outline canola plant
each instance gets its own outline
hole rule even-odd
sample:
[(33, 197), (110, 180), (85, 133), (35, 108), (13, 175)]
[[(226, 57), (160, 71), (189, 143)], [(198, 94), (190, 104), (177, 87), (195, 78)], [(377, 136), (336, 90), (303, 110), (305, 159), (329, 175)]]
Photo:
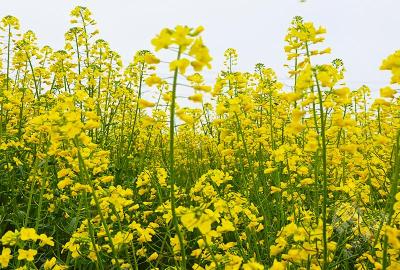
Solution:
[[(13, 269), (233, 269), (253, 270), (270, 269), (400, 269), (400, 138), (399, 97), (396, 90), (400, 82), (400, 50), (384, 59), (380, 68), (391, 72), (392, 78), (387, 87), (380, 89), (380, 98), (372, 98), (368, 86), (353, 90), (346, 86), (344, 64), (339, 58), (325, 64), (316, 64), (321, 56), (332, 52), (323, 43), (326, 30), (297, 16), (292, 20), (285, 41), (291, 86), (281, 84), (273, 70), (260, 63), (255, 65), (254, 73), (236, 70), (238, 55), (235, 49), (226, 49), (224, 66), (212, 84), (204, 82), (204, 69), (211, 69), (212, 58), (202, 39), (203, 27), (178, 26), (164, 29), (151, 40), (155, 52), (138, 50), (132, 62), (124, 66), (118, 53), (112, 50), (106, 41), (99, 39), (91, 13), (86, 7), (76, 7), (71, 13), (71, 27), (65, 34), (65, 47), (57, 52), (48, 46), (39, 46), (32, 30), (21, 34), (16, 17), (6, 16), (1, 20), (0, 107), (0, 268)], [(173, 60), (160, 59), (158, 51), (165, 51)], [(156, 94), (154, 99), (148, 98), (148, 90)], [(170, 73), (160, 72), (164, 68)]]

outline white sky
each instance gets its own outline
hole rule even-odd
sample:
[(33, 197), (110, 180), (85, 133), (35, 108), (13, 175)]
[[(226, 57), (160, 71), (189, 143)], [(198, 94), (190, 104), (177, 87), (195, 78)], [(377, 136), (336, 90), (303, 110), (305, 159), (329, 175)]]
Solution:
[(89, 7), (100, 31), (100, 37), (108, 41), (113, 49), (120, 53), (126, 63), (131, 60), (136, 50), (152, 49), (150, 41), (163, 27), (173, 27), (178, 24), (184, 24), (195, 27), (202, 24), (205, 28), (203, 35), (205, 44), (209, 47), (213, 58), (213, 71), (215, 75), (222, 66), (224, 49), (231, 47), (236, 48), (239, 54), (239, 70), (252, 71), (256, 63), (260, 62), (276, 70), (280, 79), (286, 83), (286, 69), (282, 66), (287, 62), (283, 49), (286, 31), (293, 17), (297, 15), (303, 16), (305, 21), (312, 21), (327, 28), (327, 32), (325, 45), (332, 48), (332, 54), (328, 59), (341, 58), (344, 62), (347, 70), (346, 79), (350, 87), (358, 87), (365, 83), (376, 93), (380, 87), (388, 85), (390, 76), (388, 72), (378, 70), (383, 58), (400, 48), (400, 0), (307, 0), (304, 4), (297, 0), (133, 0), (34, 0), (0, 0), (0, 16), (13, 15), (19, 18), (23, 30), (31, 29), (36, 33), (41, 45), (49, 45), (56, 49), (62, 49), (64, 34), (69, 26), (69, 14), (74, 6), (79, 5)]

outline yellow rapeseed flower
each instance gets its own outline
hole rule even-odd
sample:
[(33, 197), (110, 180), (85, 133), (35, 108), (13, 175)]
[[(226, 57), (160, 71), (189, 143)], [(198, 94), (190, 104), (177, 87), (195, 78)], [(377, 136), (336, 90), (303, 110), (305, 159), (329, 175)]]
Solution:
[(39, 239), (39, 235), (36, 232), (34, 228), (26, 228), (22, 227), (20, 233), (20, 238), (22, 241), (26, 241), (30, 240), (37, 241), (35, 240)]
[(31, 249), (26, 250), (22, 249), (18, 249), (18, 260), (25, 260), (30, 261), (30, 262), (34, 260), (35, 255), (37, 254), (37, 250)]
[(0, 257), (0, 264), (2, 268), (7, 268), (9, 263), (9, 261), (14, 257), (11, 254), (11, 249), (9, 248), (3, 248)]

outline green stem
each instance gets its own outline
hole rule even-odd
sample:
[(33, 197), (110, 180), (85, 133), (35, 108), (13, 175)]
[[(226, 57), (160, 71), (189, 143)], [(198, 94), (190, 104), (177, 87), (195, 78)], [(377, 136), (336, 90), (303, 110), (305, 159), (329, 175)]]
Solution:
[[(176, 96), (176, 92), (178, 75), (178, 71), (177, 67), (174, 72), (172, 91), (172, 98), (170, 108), (170, 112), (169, 143), (169, 165), (170, 181), (171, 185), (170, 190), (171, 210), (173, 223), (178, 236), (182, 258), (181, 269), (186, 269), (186, 260), (184, 243), (182, 234), (180, 230), (176, 213), (175, 185), (176, 182), (174, 168), (174, 146), (175, 124), (175, 116)], [(178, 50), (177, 60), (179, 60), (181, 55), (181, 46)]]
[(325, 133), (326, 129), (325, 114), (323, 106), (323, 102), (322, 91), (320, 87), (319, 82), (317, 78), (316, 72), (314, 72), (314, 75), (317, 87), (320, 113), (321, 127), (321, 131), (322, 153), (322, 165), (323, 187), (322, 191), (323, 195), (322, 214), (323, 224), (323, 270), (328, 269), (328, 259), (327, 226), (327, 206), (328, 202), (327, 181), (327, 156), (326, 135)]

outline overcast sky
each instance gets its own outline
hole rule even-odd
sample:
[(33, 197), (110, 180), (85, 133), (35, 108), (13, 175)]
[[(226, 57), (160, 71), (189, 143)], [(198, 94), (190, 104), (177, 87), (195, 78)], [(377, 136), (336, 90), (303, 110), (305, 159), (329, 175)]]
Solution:
[(346, 79), (350, 87), (357, 87), (367, 83), (376, 93), (380, 87), (389, 84), (390, 73), (378, 69), (383, 58), (400, 48), (400, 0), (307, 0), (304, 4), (297, 0), (143, 0), (88, 0), (84, 1), (74, 0), (0, 0), (0, 16), (13, 15), (19, 18), (23, 30), (31, 29), (36, 33), (41, 45), (49, 45), (56, 49), (62, 49), (64, 34), (69, 26), (69, 13), (75, 5), (89, 6), (97, 23), (102, 38), (108, 41), (113, 49), (120, 53), (126, 64), (138, 49), (152, 49), (149, 42), (163, 27), (173, 27), (179, 23), (195, 27), (202, 24), (205, 28), (204, 40), (214, 58), (213, 69), (215, 73), (222, 67), (223, 53), (227, 47), (237, 48), (239, 55), (239, 70), (252, 71), (256, 63), (261, 62), (277, 71), (279, 78), (286, 83), (287, 76), (285, 67), (286, 59), (283, 49), (286, 31), (293, 17), (297, 15), (303, 16), (305, 21), (312, 21), (327, 28), (326, 45), (332, 48), (330, 59), (341, 58), (347, 67)]

